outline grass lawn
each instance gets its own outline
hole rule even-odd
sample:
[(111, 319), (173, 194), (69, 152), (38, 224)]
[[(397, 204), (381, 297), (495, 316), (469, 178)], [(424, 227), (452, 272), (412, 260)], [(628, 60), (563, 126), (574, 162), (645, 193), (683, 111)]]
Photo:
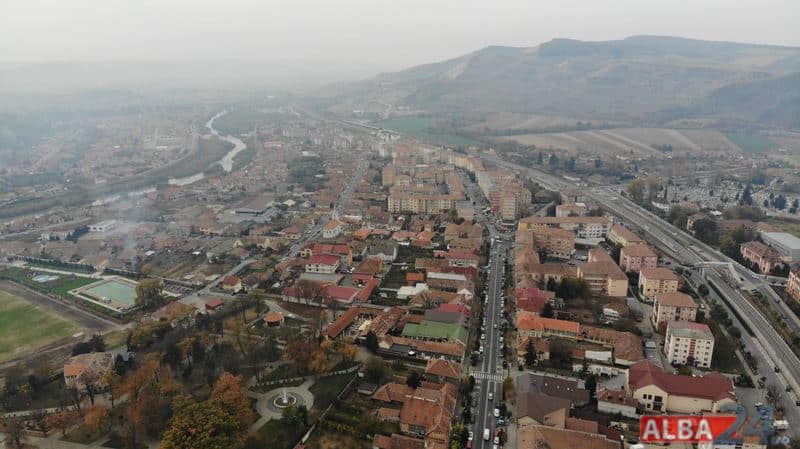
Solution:
[(768, 217), (766, 220), (767, 223), (774, 226), (784, 232), (790, 233), (797, 236), (800, 236), (800, 220), (796, 219), (785, 218), (779, 217)]
[(12, 357), (19, 352), (29, 351), (61, 338), (67, 337), (82, 330), (76, 323), (63, 319), (28, 302), (16, 296), (0, 290), (0, 361), (4, 361)]
[(328, 407), (349, 382), (355, 377), (356, 372), (346, 374), (322, 378), (309, 388), (310, 392), (314, 395), (314, 404), (313, 409), (321, 411)]
[(3, 277), (13, 280), (36, 290), (54, 294), (70, 299), (75, 299), (67, 293), (71, 290), (97, 281), (98, 279), (75, 275), (60, 275), (59, 279), (53, 281), (41, 283), (31, 279), (33, 271), (16, 267), (9, 267), (2, 272)]
[(299, 441), (306, 429), (302, 426), (293, 427), (285, 425), (281, 419), (272, 419), (264, 424), (257, 432), (256, 437), (259, 442), (263, 443), (262, 447), (274, 449), (291, 449)]
[(481, 142), (468, 137), (452, 134), (447, 134), (438, 129), (436, 117), (416, 117), (400, 117), (374, 122), (373, 125), (406, 134), (418, 139), (424, 141), (452, 146), (461, 146), (480, 145)]
[(726, 137), (731, 141), (738, 146), (745, 152), (749, 154), (761, 153), (775, 148), (778, 146), (773, 141), (765, 137), (756, 134), (738, 133), (727, 133)]

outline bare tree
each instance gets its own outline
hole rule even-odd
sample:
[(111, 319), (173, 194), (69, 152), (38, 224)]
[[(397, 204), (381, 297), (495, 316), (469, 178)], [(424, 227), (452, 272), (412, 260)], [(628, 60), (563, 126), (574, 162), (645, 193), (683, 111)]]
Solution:
[(4, 419), (6, 439), (4, 440), (6, 447), (13, 449), (22, 449), (26, 438), (25, 430), (23, 421), (21, 417), (13, 416), (15, 417), (7, 417)]
[(80, 379), (82, 385), (83, 385), (85, 393), (89, 397), (92, 407), (95, 403), (95, 395), (100, 392), (99, 383), (100, 377), (98, 373), (92, 370), (86, 370), (81, 374)]
[(307, 306), (308, 304), (314, 302), (320, 304), (322, 303), (323, 293), (322, 287), (317, 283), (303, 278), (296, 283), (296, 287), (299, 298), (303, 300)]
[(781, 393), (780, 389), (777, 384), (773, 382), (774, 383), (769, 383), (766, 387), (766, 400), (769, 405), (774, 409), (775, 409), (778, 403)]

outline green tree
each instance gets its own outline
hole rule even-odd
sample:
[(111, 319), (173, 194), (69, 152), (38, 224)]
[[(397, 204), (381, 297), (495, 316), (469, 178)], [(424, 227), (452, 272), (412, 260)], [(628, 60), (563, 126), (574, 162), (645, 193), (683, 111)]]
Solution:
[(391, 369), (387, 367), (384, 361), (377, 357), (370, 357), (366, 362), (364, 366), (364, 372), (365, 380), (371, 383), (380, 384), (391, 375)]
[(235, 449), (243, 447), (247, 435), (240, 422), (236, 418), (226, 411), (221, 402), (217, 401), (206, 401), (189, 405), (179, 411), (172, 419), (161, 440), (160, 449)]
[(409, 375), (406, 380), (406, 384), (411, 387), (415, 389), (419, 387), (421, 385), (422, 379), (420, 375), (417, 371), (412, 371)]
[(366, 334), (365, 341), (365, 347), (373, 353), (377, 353), (379, 346), (378, 338), (371, 330)]
[(698, 239), (707, 244), (713, 245), (717, 243), (719, 239), (719, 230), (717, 222), (708, 218), (704, 218), (694, 222), (693, 227), (695, 235)]
[(531, 367), (535, 365), (537, 361), (537, 354), (536, 349), (533, 344), (532, 339), (528, 339), (526, 346), (526, 351), (524, 359), (526, 366)]

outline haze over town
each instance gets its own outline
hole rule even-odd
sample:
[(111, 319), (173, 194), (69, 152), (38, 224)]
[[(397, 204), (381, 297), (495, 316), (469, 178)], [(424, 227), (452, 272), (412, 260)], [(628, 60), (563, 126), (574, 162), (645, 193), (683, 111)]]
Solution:
[[(407, 449), (656, 448), (651, 424), (726, 419), (725, 432), (713, 435), (715, 447), (800, 449), (800, 37), (795, 29), (800, 7), (792, 1), (612, 2), (343, 1), (339, 2), (6, 1), (0, 5), (0, 350), (0, 439), (7, 448), (244, 449)], [(696, 440), (670, 444), (690, 449)]]

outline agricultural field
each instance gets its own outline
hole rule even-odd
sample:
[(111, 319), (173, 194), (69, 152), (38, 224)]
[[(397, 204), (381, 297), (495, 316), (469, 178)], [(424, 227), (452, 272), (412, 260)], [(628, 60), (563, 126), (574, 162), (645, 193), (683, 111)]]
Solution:
[(482, 142), (463, 136), (444, 133), (437, 128), (437, 119), (434, 117), (400, 117), (383, 120), (372, 123), (372, 125), (399, 132), (413, 137), (421, 141), (452, 146), (461, 146), (480, 145)]
[(589, 152), (593, 154), (618, 155), (633, 157), (646, 157), (664, 154), (653, 146), (672, 145), (673, 154), (694, 153), (699, 151), (716, 152), (739, 152), (739, 148), (721, 133), (711, 130), (685, 130), (654, 128), (615, 128), (613, 129), (576, 131), (551, 133), (529, 134), (501, 137), (500, 140), (513, 141), (525, 145), (534, 145), (540, 148), (552, 148), (580, 152)]
[(743, 150), (746, 154), (752, 154), (763, 153), (778, 147), (773, 141), (766, 137), (757, 134), (737, 133), (726, 133), (727, 138)]
[(0, 289), (0, 362), (5, 361), (19, 354), (30, 351), (79, 332), (81, 328), (75, 323), (64, 319), (50, 312), (36, 306), (19, 297)]

